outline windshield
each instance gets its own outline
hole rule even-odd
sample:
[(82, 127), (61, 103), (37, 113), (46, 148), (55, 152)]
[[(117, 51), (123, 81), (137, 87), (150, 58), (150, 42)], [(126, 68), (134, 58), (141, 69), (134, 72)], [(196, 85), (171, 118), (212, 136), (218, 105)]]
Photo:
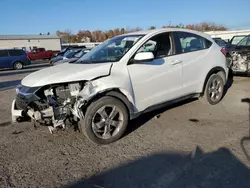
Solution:
[(78, 49), (71, 49), (67, 51), (66, 51), (63, 56), (66, 57), (68, 57), (72, 55), (78, 51), (80, 50)]
[(81, 51), (75, 54), (74, 57), (79, 58), (81, 57), (89, 51), (87, 50), (81, 50)]
[(236, 36), (232, 39), (231, 43), (232, 45), (236, 45), (246, 36)]
[(63, 53), (67, 51), (68, 49), (69, 48), (65, 48), (61, 50), (60, 53)]
[(108, 40), (107, 40), (93, 49), (89, 52), (84, 55), (77, 61), (74, 63), (92, 63), (111, 62), (115, 62), (120, 60), (126, 53), (129, 49), (133, 47), (133, 45), (141, 39), (144, 35), (128, 35), (124, 36), (120, 36), (112, 38)]
[(215, 41), (219, 46), (223, 47), (227, 45), (227, 43), (223, 40), (215, 40)]
[(237, 45), (238, 46), (250, 46), (250, 36), (247, 36), (241, 40)]

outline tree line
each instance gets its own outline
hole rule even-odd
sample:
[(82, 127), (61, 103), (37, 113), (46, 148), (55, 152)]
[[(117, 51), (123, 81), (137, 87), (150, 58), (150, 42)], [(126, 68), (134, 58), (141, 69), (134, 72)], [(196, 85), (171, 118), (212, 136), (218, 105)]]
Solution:
[[(142, 28), (138, 27), (135, 28), (121, 28), (111, 29), (107, 31), (96, 30), (94, 31), (84, 30), (80, 30), (75, 34), (73, 33), (69, 30), (62, 31), (58, 31), (57, 30), (56, 35), (60, 37), (62, 41), (62, 43), (67, 43), (88, 42), (101, 42), (105, 41), (105, 40), (113, 37), (119, 35), (136, 31), (144, 30)], [(224, 31), (228, 29), (225, 26), (213, 23), (203, 22), (202, 22), (198, 24), (191, 24), (185, 25), (181, 24), (177, 25), (166, 25), (161, 27), (164, 28), (184, 28), (193, 30), (204, 31), (202, 32), (211, 31)], [(151, 26), (147, 29), (156, 29), (156, 27), (155, 26)]]

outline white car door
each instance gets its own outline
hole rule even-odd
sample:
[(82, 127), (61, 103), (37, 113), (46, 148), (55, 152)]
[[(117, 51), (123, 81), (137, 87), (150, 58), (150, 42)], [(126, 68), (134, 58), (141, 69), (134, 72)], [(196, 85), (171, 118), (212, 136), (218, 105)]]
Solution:
[[(155, 58), (151, 61), (128, 64), (127, 66), (133, 88), (136, 106), (139, 111), (145, 110), (148, 107), (155, 105), (180, 97), (182, 94), (182, 63), (180, 55), (173, 55), (174, 52), (172, 36), (170, 33), (163, 33), (157, 35), (153, 37), (144, 45), (136, 52), (146, 51), (145, 50), (154, 52)], [(150, 43), (150, 45), (147, 44)]]
[(211, 58), (209, 58), (209, 49), (207, 49), (211, 46), (211, 42), (204, 38), (198, 35), (196, 35), (191, 33), (183, 32), (176, 32), (176, 46), (180, 45), (179, 46), (179, 55), (180, 53), (182, 57), (183, 69), (183, 89), (184, 95), (195, 93), (200, 91), (202, 83), (200, 83), (204, 81), (204, 71), (202, 70), (208, 70), (207, 66), (210, 66), (211, 62)]

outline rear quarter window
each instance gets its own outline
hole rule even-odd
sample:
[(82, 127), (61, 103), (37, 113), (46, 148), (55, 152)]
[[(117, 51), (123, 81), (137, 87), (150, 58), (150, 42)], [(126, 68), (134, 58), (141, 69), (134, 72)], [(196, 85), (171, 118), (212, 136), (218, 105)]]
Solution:
[(19, 56), (24, 55), (24, 51), (22, 50), (9, 50), (10, 57), (11, 56)]
[(177, 33), (176, 39), (179, 44), (178, 54), (179, 53), (185, 53), (202, 50), (210, 48), (210, 47), (212, 44), (213, 43), (209, 40), (203, 37), (192, 33), (184, 32), (177, 32), (176, 35)]
[(0, 57), (7, 57), (8, 55), (8, 51), (6, 50), (0, 50)]
[(204, 38), (205, 42), (205, 46), (206, 50), (208, 47), (209, 49), (212, 44), (212, 42), (211, 41)]

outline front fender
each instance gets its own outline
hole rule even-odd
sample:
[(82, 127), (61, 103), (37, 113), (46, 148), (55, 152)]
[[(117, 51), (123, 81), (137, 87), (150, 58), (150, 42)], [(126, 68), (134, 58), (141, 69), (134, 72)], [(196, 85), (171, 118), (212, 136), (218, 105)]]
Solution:
[(117, 98), (123, 102), (127, 107), (130, 113), (130, 117), (133, 117), (133, 113), (134, 114), (139, 111), (136, 109), (135, 104), (131, 92), (124, 88), (118, 87), (110, 87), (111, 85), (105, 83), (98, 80), (93, 80), (95, 81), (90, 81), (86, 83), (84, 87), (79, 93), (77, 96), (77, 109), (81, 109), (83, 105), (84, 106), (87, 106), (94, 100), (106, 95), (111, 96)]

